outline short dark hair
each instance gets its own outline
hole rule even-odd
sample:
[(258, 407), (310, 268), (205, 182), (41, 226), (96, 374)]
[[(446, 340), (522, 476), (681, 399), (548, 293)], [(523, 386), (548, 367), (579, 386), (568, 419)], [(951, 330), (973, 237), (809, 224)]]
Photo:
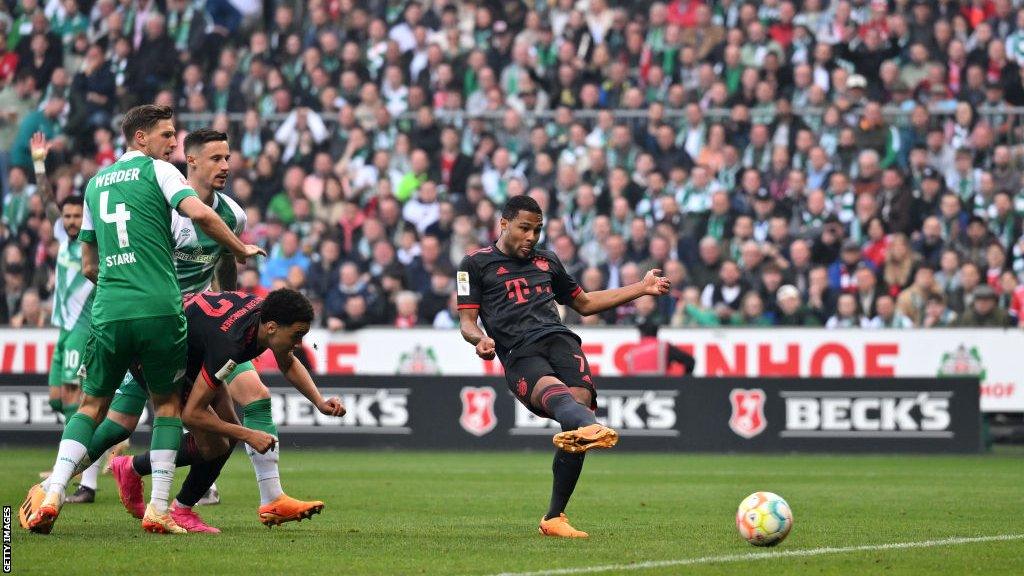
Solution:
[(520, 211), (527, 211), (538, 215), (543, 216), (542, 210), (536, 200), (526, 194), (522, 195), (514, 196), (507, 201), (500, 216), (504, 219), (511, 221), (518, 215)]
[(260, 318), (261, 323), (275, 322), (284, 327), (299, 322), (312, 322), (314, 315), (312, 306), (308, 299), (298, 291), (286, 288), (282, 288), (270, 292), (264, 300), (261, 311)]
[(141, 105), (130, 109), (125, 114), (121, 122), (122, 133), (130, 145), (134, 140), (134, 135), (138, 130), (147, 131), (152, 129), (159, 121), (172, 119), (174, 115), (173, 109), (167, 106), (149, 105)]
[(197, 150), (207, 143), (212, 142), (227, 141), (228, 137), (226, 133), (209, 128), (202, 128), (188, 134), (184, 140), (184, 149), (186, 154)]
[(84, 196), (76, 194), (72, 194), (63, 200), (60, 205), (61, 211), (66, 206), (84, 206)]

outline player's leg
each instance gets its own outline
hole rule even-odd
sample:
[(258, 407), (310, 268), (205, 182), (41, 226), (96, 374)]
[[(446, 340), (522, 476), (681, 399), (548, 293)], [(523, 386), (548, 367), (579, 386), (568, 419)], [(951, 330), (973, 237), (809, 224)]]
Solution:
[[(195, 502), (194, 506), (215, 505), (220, 503), (220, 494), (215, 482), (230, 455), (230, 451), (224, 458), (218, 467), (213, 463), (204, 463), (200, 466), (190, 470), (191, 479), (187, 477), (186, 481), (194, 481), (198, 485), (203, 482), (207, 482), (203, 478), (208, 477), (209, 486), (201, 497)], [(237, 425), (242, 425), (234, 406), (234, 402), (227, 391), (226, 387), (222, 387), (211, 403), (211, 407), (222, 421)], [(249, 361), (239, 365), (223, 380), (227, 386), (240, 374), (255, 370), (253, 362)], [(234, 440), (229, 440), (232, 451), (236, 443)]]
[(163, 317), (142, 319), (133, 322), (133, 329), (140, 343), (139, 360), (141, 374), (149, 391), (154, 408), (154, 419), (150, 450), (152, 477), (150, 500), (142, 522), (144, 530), (157, 533), (185, 533), (169, 515), (169, 494), (175, 472), (175, 462), (182, 436), (181, 405), (180, 388), (183, 384), (181, 380), (186, 364), (187, 338), (185, 315)]
[[(618, 433), (612, 429), (597, 423), (594, 413), (596, 409), (596, 389), (594, 388), (589, 363), (576, 340), (566, 335), (557, 335), (552, 341), (546, 352), (549, 361), (557, 372), (557, 376), (567, 389), (552, 388), (540, 393), (542, 397), (541, 406), (563, 426), (563, 432), (556, 434), (553, 439), (555, 446), (567, 452), (582, 452), (597, 448), (611, 448), (618, 443)], [(576, 420), (564, 421), (555, 415), (563, 410), (579, 416)]]
[[(83, 394), (80, 385), (80, 370), (88, 339), (88, 331), (87, 326), (67, 332), (62, 350), (61, 378), (62, 382), (62, 402), (66, 420), (70, 418), (77, 410)], [(77, 488), (74, 493), (67, 497), (66, 503), (91, 503), (95, 501), (95, 493), (97, 488), (100, 463), (94, 459), (92, 463), (82, 472)]]
[(145, 409), (149, 394), (144, 385), (136, 380), (132, 374), (128, 373), (124, 377), (116, 391), (106, 418), (99, 425), (93, 440), (89, 447), (90, 458), (97, 460), (108, 450), (128, 439), (137, 426)]
[[(583, 467), (586, 450), (599, 447), (612, 447), (617, 440), (617, 432), (597, 423), (593, 410), (595, 398), (589, 366), (576, 341), (566, 337), (555, 337), (547, 340), (542, 352), (554, 373), (540, 377), (530, 393), (530, 399), (535, 411), (545, 414), (559, 422), (563, 432), (555, 436), (556, 449), (552, 463), (553, 483), (549, 509), (540, 522), (540, 533), (547, 535), (566, 537), (588, 537), (587, 533), (575, 529), (569, 524), (564, 511), (574, 491)], [(572, 441), (567, 441), (567, 435), (572, 435)]]
[[(195, 435), (195, 443), (203, 456), (202, 460), (192, 465), (172, 505), (172, 516), (178, 524), (191, 532), (202, 532), (217, 533), (221, 531), (205, 522), (193, 509), (207, 494), (219, 476), (224, 466), (230, 458), (235, 445), (234, 441), (225, 437), (197, 430), (191, 432)], [(236, 425), (240, 424), (229, 394), (221, 386), (210, 407), (222, 420)]]
[(58, 422), (62, 421), (67, 422), (64, 418), (62, 396), (63, 398), (63, 385), (64, 345), (68, 332), (61, 329), (53, 352), (48, 376), (49, 396), (48, 403), (51, 409), (58, 418)]
[[(66, 503), (94, 503), (98, 483), (98, 477), (101, 465), (100, 459), (96, 459), (82, 472), (75, 492), (66, 498)], [(68, 418), (76, 412), (82, 396), (80, 386), (73, 384), (64, 384), (62, 401)], [(83, 466), (89, 459), (85, 459), (79, 467)], [(94, 440), (96, 435), (94, 432)]]
[[(144, 386), (129, 372), (116, 392), (106, 419), (99, 426), (90, 447), (90, 454), (100, 454), (127, 439), (137, 426), (148, 400), (148, 393)], [(141, 477), (132, 470), (132, 456), (119, 456), (111, 459), (111, 471), (117, 485), (120, 500), (130, 514), (139, 519), (143, 518), (146, 508)], [(147, 468), (149, 464), (147, 451)]]
[[(246, 451), (253, 465), (260, 493), (261, 504), (258, 514), (261, 522), (269, 526), (291, 521), (300, 521), (322, 511), (324, 504), (320, 501), (300, 501), (285, 494), (281, 484), (279, 467), (280, 441), (273, 448), (261, 455), (246, 444)], [(233, 400), (243, 407), (243, 425), (248, 428), (265, 432), (277, 438), (278, 432), (272, 418), (270, 392), (261, 381), (257, 372), (249, 364), (249, 369), (235, 375), (228, 388)]]
[[(218, 533), (219, 530), (205, 523), (192, 509), (210, 488), (229, 458), (234, 445), (233, 441), (222, 436), (195, 429), (189, 432), (183, 437), (176, 462), (178, 466), (190, 466), (189, 471), (171, 507), (171, 515), (177, 524), (190, 532)], [(234, 424), (240, 424), (234, 410), (230, 397), (222, 387), (217, 393), (208, 409), (216, 413), (221, 419)], [(136, 477), (149, 475), (151, 471), (150, 453), (143, 453), (127, 459), (132, 473)], [(141, 479), (136, 486), (124, 487), (123, 490), (133, 490), (136, 494), (135, 498), (141, 500), (142, 494)], [(119, 490), (122, 490), (121, 483), (122, 474), (118, 476)], [(121, 467), (123, 463), (119, 462), (114, 466)]]
[(62, 412), (65, 418), (65, 422), (71, 418), (77, 411), (81, 401), (82, 395), (80, 387), (76, 384), (70, 384), (66, 382), (60, 388), (61, 394)]
[[(92, 326), (85, 356), (86, 375), (83, 384), (85, 396), (77, 413), (68, 420), (63, 433), (54, 467), (45, 487), (46, 495), (40, 500), (31, 490), (27, 500), (33, 503), (25, 522), (26, 528), (39, 533), (49, 533), (59, 513), (67, 484), (81, 462), (88, 457), (88, 448), (97, 425), (104, 417), (110, 404), (113, 392), (127, 368), (127, 363), (134, 351), (130, 341), (126, 340), (125, 321)], [(37, 509), (33, 504), (39, 500)]]
[[(63, 388), (63, 350), (67, 332), (61, 328), (52, 356), (48, 376), (48, 404), (57, 419), (58, 423), (65, 424), (66, 420), (63, 413), (63, 404), (62, 400)], [(46, 470), (39, 473), (40, 479), (46, 479), (52, 474), (52, 470)]]

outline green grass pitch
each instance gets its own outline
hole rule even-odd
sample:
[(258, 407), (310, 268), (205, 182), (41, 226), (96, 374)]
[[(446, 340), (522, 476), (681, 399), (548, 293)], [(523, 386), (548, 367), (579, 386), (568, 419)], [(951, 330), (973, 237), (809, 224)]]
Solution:
[[(809, 456), (649, 455), (608, 452), (590, 455), (568, 514), (576, 526), (591, 533), (589, 541), (569, 541), (540, 537), (536, 523), (546, 508), (550, 484), (550, 453), (437, 453), (286, 450), (281, 455), (285, 490), (294, 497), (325, 500), (325, 512), (309, 521), (268, 529), (256, 522), (258, 498), (250, 463), (237, 451), (219, 482), (223, 504), (199, 509), (205, 519), (224, 530), (220, 535), (161, 536), (142, 533), (138, 522), (123, 511), (110, 476), (101, 477), (97, 504), (66, 506), (51, 536), (32, 535), (17, 527), (16, 509), (38, 472), (52, 463), (51, 449), (1, 449), (0, 502), (14, 507), (13, 562), (14, 574), (204, 574), (211, 575), (312, 574), (352, 575), (375, 574), (489, 575), (505, 572), (588, 573), (645, 575), (766, 573), (791, 574), (1023, 574), (1024, 527), (1021, 523), (1024, 452), (1013, 448), (982, 456)], [(769, 552), (749, 546), (738, 537), (733, 523), (737, 504), (754, 490), (771, 490), (786, 498), (794, 511), (795, 527), (787, 540)], [(951, 544), (942, 539), (1002, 535), (1009, 539)], [(879, 549), (882, 544), (940, 542), (908, 549)], [(699, 562), (639, 568), (635, 563), (692, 560)], [(863, 550), (830, 552), (822, 548), (869, 546)], [(613, 565), (602, 573), (586, 569)]]

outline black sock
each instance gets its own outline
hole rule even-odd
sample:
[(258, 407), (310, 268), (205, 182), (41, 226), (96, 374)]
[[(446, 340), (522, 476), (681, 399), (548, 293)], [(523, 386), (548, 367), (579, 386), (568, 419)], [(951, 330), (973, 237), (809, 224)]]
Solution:
[[(582, 470), (585, 453), (572, 453), (556, 450), (552, 466), (553, 476), (552, 494), (549, 509), (545, 519), (556, 517), (565, 510)], [(572, 430), (596, 423), (596, 415), (576, 400), (565, 386), (552, 386), (543, 392), (541, 403), (548, 414), (560, 424), (563, 431)]]
[(543, 393), (541, 399), (541, 404), (552, 419), (556, 420), (561, 426), (563, 430), (572, 430), (596, 423), (596, 417), (594, 413), (575, 399), (564, 385), (548, 387)]
[(553, 476), (552, 494), (548, 513), (545, 515), (545, 519), (550, 519), (558, 516), (564, 511), (573, 492), (583, 467), (585, 453), (572, 453), (556, 450), (552, 466)]
[[(182, 438), (179, 450), (177, 451), (175, 463), (176, 467), (190, 466), (197, 462), (201, 462), (203, 459), (196, 444), (194, 437), (191, 433), (185, 433)], [(150, 452), (146, 452), (134, 456), (132, 462), (134, 470), (141, 476), (147, 476), (152, 473), (150, 457)]]
[(191, 508), (202, 498), (217, 479), (222, 469), (232, 454), (232, 449), (212, 460), (193, 463), (175, 499), (178, 503)]

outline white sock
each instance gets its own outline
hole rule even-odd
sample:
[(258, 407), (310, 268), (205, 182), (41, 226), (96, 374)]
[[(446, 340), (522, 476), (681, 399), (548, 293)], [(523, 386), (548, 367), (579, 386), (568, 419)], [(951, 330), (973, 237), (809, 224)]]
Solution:
[(82, 476), (79, 485), (91, 489), (94, 491), (97, 489), (98, 481), (98, 477), (101, 467), (102, 457), (101, 457), (82, 472)]
[(278, 466), (279, 456), (279, 442), (273, 449), (264, 454), (260, 454), (247, 445), (245, 447), (254, 468), (260, 494), (261, 505), (268, 504), (283, 494)]
[(79, 462), (87, 458), (88, 451), (86, 446), (75, 440), (65, 439), (60, 441), (58, 454), (50, 476), (47, 480), (45, 488), (48, 494), (56, 494), (62, 499), (67, 485), (74, 473)]
[(151, 473), (152, 483), (150, 504), (161, 514), (167, 512), (168, 506), (170, 489), (174, 478), (175, 468), (176, 450), (151, 450), (150, 454), (152, 474)]
[(184, 509), (187, 510), (191, 509), (191, 506), (186, 506), (182, 504), (176, 499), (173, 502), (173, 507), (176, 509), (180, 510)]

